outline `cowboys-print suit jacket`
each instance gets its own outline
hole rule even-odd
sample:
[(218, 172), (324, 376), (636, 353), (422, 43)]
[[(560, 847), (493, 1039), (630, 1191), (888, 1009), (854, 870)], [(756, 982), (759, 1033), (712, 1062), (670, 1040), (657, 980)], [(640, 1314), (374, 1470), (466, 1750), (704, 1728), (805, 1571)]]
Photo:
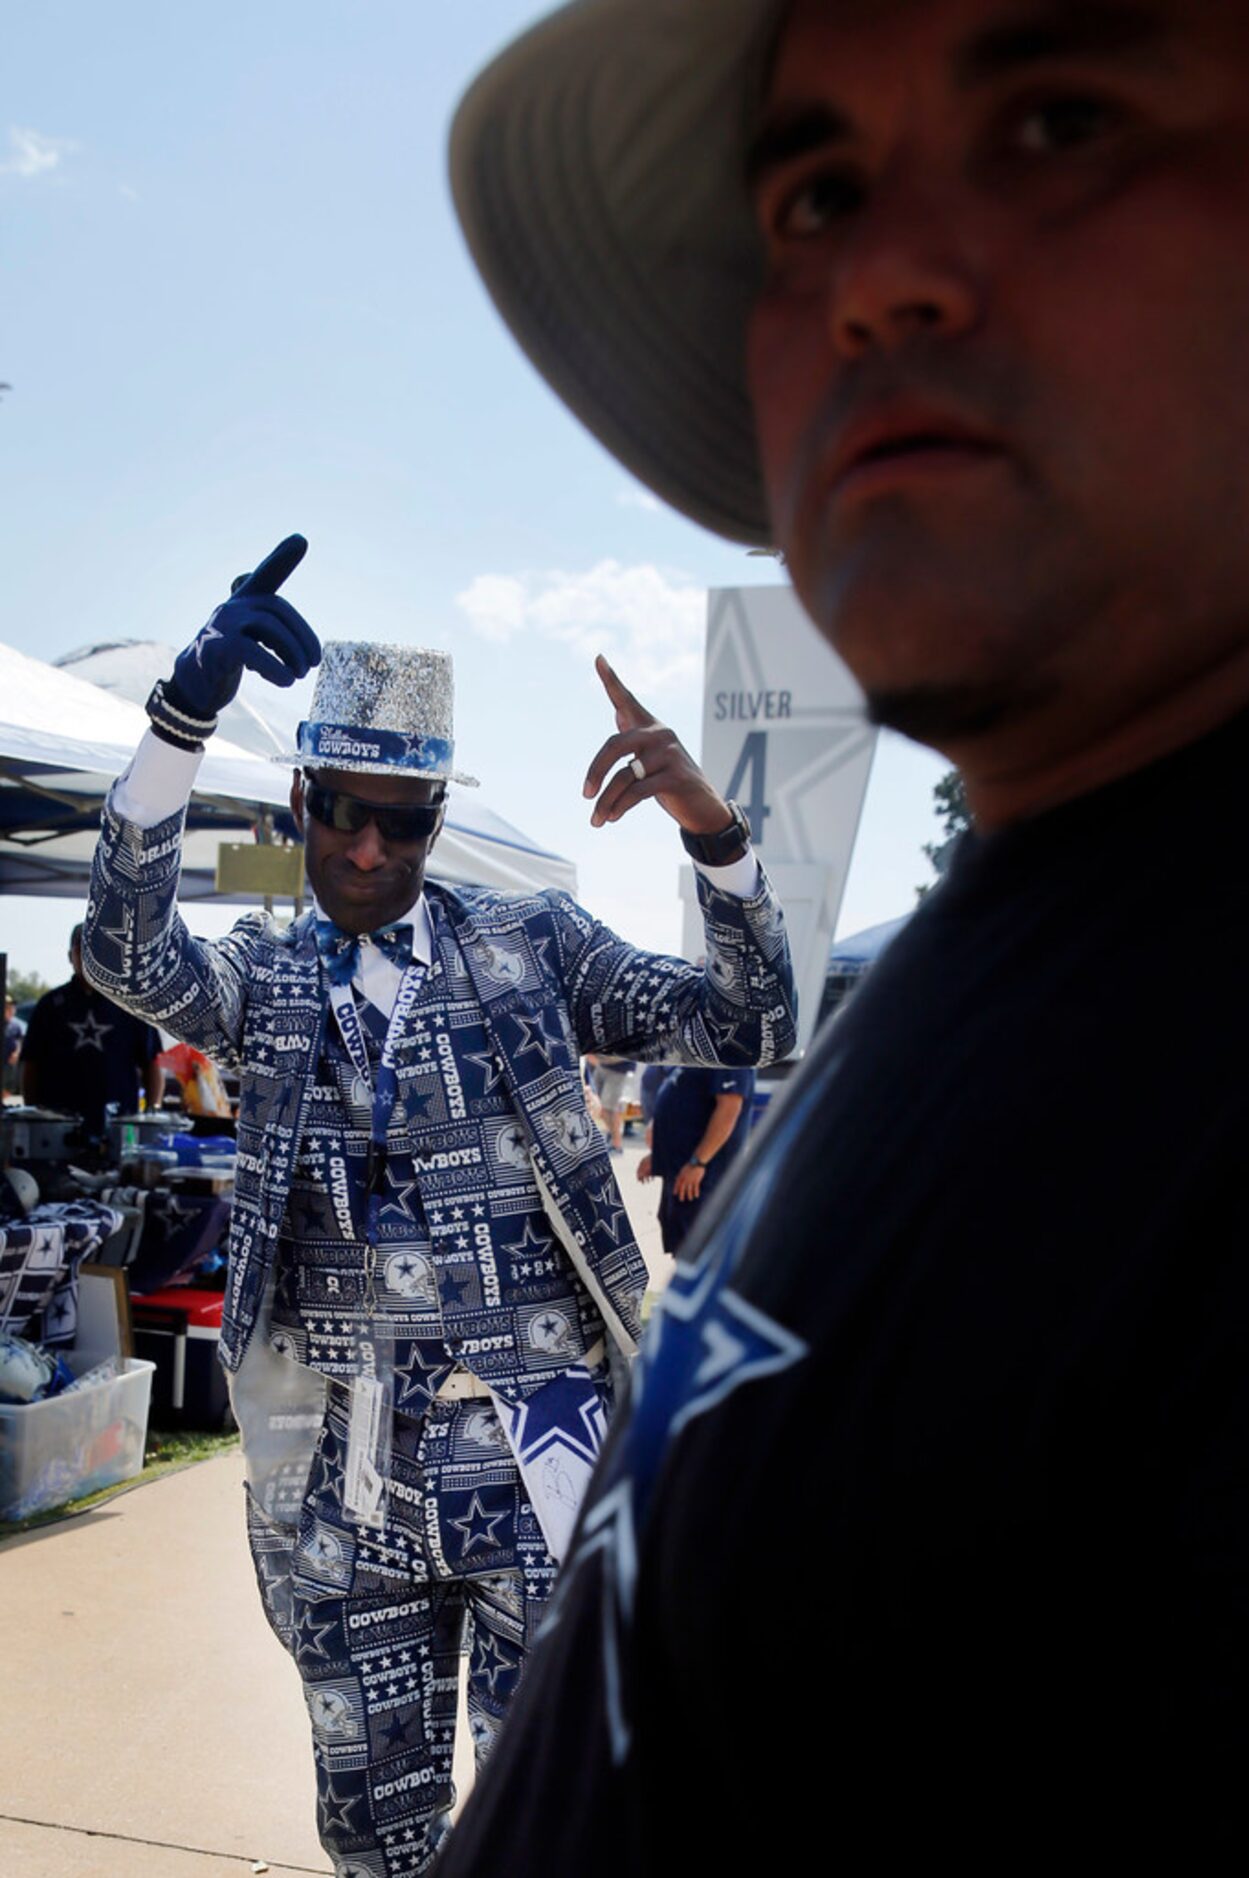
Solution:
[[(795, 991), (781, 910), (761, 870), (757, 892), (743, 901), (697, 879), (706, 925), (707, 970), (631, 948), (560, 891), (521, 896), (427, 885), (457, 937), (499, 1065), (559, 1235), (618, 1343), (628, 1352), (636, 1341), (645, 1273), (612, 1173), (605, 1140), (586, 1127), (578, 1054), (590, 1050), (640, 1059), (752, 1065), (782, 1058), (795, 1040)], [(237, 1370), (255, 1325), (280, 1234), (329, 1007), (309, 914), (279, 933), (265, 914), (247, 916), (219, 943), (193, 939), (175, 909), (184, 816), (176, 814), (147, 831), (121, 820), (106, 805), (85, 924), (83, 951), (88, 978), (103, 992), (238, 1072), (241, 1082), (237, 1165), (221, 1360)]]

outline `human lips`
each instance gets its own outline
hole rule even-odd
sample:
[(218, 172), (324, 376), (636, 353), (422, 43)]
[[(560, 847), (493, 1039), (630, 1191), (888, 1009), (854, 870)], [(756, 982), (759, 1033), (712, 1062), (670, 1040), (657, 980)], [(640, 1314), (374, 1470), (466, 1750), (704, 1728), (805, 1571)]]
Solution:
[(398, 889), (401, 883), (395, 874), (377, 870), (364, 870), (345, 867), (337, 870), (334, 875), (334, 885), (352, 898), (369, 900), (392, 893)]
[(829, 485), (835, 497), (864, 496), (908, 483), (956, 476), (1004, 458), (1007, 452), (1001, 439), (985, 428), (933, 405), (899, 404), (874, 406), (847, 424), (839, 436), (830, 461)]

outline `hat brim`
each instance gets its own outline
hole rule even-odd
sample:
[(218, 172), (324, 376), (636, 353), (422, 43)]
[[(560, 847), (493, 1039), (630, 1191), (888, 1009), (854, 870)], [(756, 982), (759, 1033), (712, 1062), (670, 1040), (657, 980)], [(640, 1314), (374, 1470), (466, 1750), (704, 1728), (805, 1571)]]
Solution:
[(760, 246), (744, 183), (747, 149), (779, 0), (575, 0), (518, 39), (478, 76), (459, 104), (450, 135), (452, 193), (471, 253), (502, 315), (536, 367), (594, 435), (644, 483), (693, 520), (735, 541), (768, 546), (771, 533), (746, 382), (746, 327), (760, 279)]
[(363, 774), (447, 783), (476, 788), (480, 786), (478, 779), (459, 771), (443, 772), (420, 768), (405, 768), (393, 763), (374, 762), (310, 757), (307, 753), (297, 751), (273, 755), (269, 761), (301, 771), (332, 770), (347, 773)]

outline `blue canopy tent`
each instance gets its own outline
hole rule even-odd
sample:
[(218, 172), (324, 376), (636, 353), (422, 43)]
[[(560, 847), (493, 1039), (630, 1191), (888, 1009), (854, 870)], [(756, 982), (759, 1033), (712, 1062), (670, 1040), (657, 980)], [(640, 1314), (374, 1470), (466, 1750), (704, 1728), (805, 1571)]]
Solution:
[(860, 932), (835, 941), (830, 952), (817, 1027), (835, 1012), (855, 988), (861, 978), (876, 962), (891, 942), (908, 922), (911, 915), (907, 914), (865, 929)]

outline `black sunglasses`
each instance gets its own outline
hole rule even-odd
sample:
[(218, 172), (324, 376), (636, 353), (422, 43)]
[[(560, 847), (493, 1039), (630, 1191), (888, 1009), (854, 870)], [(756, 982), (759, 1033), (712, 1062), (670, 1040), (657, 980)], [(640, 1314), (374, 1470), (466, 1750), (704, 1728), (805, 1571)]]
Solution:
[(379, 804), (330, 789), (305, 777), (304, 804), (307, 812), (322, 825), (344, 834), (357, 834), (373, 821), (383, 839), (401, 843), (428, 838), (436, 832), (443, 813), (445, 793), (429, 803)]

